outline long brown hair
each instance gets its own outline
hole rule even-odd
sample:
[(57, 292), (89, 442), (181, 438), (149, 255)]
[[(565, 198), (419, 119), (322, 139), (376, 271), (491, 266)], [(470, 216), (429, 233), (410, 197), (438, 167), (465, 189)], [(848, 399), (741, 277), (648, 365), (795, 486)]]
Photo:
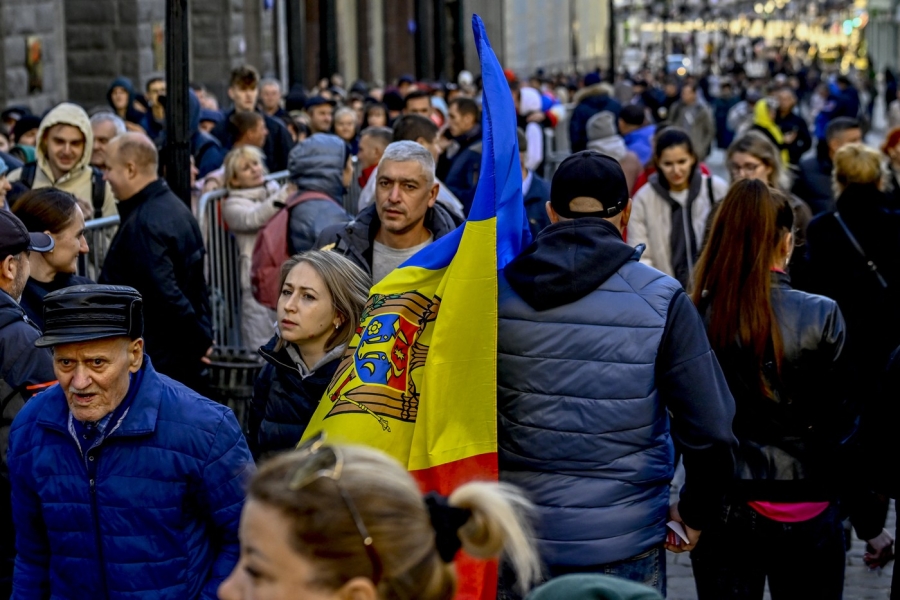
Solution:
[(712, 225), (708, 242), (697, 262), (692, 299), (697, 306), (705, 305), (709, 312), (708, 333), (711, 345), (717, 354), (735, 349), (736, 345), (753, 356), (758, 366), (760, 388), (770, 396), (771, 391), (763, 373), (763, 367), (770, 347), (779, 372), (783, 352), (780, 332), (771, 301), (771, 269), (778, 254), (778, 248), (784, 236), (793, 227), (793, 214), (790, 206), (783, 194), (776, 194), (763, 182), (755, 180), (742, 180), (734, 183), (720, 205)]

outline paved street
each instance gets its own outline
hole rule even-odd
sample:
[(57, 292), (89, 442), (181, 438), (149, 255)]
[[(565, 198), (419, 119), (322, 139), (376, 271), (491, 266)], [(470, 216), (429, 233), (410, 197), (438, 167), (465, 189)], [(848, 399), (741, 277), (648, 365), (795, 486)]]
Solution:
[[(844, 600), (884, 600), (889, 599), (891, 579), (894, 563), (890, 563), (881, 573), (871, 572), (863, 563), (864, 543), (854, 537), (853, 545), (847, 557), (847, 568), (845, 574), (845, 587)], [(667, 553), (668, 600), (696, 600), (696, 593), (688, 554), (677, 554)], [(893, 507), (889, 513), (888, 531), (894, 531), (894, 512)], [(769, 598), (768, 592), (764, 598)]]

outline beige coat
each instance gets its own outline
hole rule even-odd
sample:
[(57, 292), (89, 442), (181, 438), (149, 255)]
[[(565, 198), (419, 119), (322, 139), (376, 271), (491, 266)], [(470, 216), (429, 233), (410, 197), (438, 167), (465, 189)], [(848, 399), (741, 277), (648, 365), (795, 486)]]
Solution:
[(260, 304), (253, 298), (251, 287), (250, 275), (252, 256), (258, 232), (280, 209), (274, 202), (284, 203), (288, 195), (285, 188), (280, 188), (272, 181), (265, 187), (229, 190), (228, 198), (222, 203), (222, 216), (229, 230), (235, 237), (239, 253), (239, 273), (242, 293), (241, 310), (241, 333), (244, 346), (256, 349), (268, 342), (274, 333), (275, 312)]
[[(36, 152), (38, 168), (36, 172), (32, 189), (52, 187), (71, 193), (79, 200), (87, 220), (93, 217), (92, 194), (92, 171), (90, 167), (93, 143), (93, 134), (88, 115), (81, 107), (70, 103), (62, 103), (50, 111), (42, 120), (38, 131)], [(82, 132), (85, 138), (85, 149), (81, 159), (72, 170), (64, 174), (58, 179), (54, 179), (45, 151), (44, 136), (50, 128), (59, 124), (64, 124), (76, 127)], [(117, 214), (116, 201), (109, 184), (105, 181), (105, 195), (101, 215), (105, 217)], [(9, 174), (8, 180), (12, 183), (19, 180), (21, 176), (21, 168)]]
[[(632, 212), (627, 228), (627, 240), (630, 245), (646, 244), (646, 248), (641, 257), (641, 261), (673, 277), (674, 271), (671, 260), (671, 249), (672, 209), (665, 199), (659, 196), (653, 186), (648, 183), (641, 187), (634, 195), (632, 203)], [(691, 222), (696, 240), (701, 244), (704, 239), (708, 217), (713, 204), (708, 197), (707, 176), (703, 175), (699, 196), (694, 200)], [(712, 187), (716, 202), (720, 201), (727, 194), (728, 184), (718, 177), (713, 177)]]

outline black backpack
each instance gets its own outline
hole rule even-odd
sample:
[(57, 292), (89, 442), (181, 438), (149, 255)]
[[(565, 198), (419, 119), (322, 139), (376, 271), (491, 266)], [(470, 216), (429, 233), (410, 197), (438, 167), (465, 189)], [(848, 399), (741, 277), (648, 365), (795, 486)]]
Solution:
[[(91, 200), (94, 211), (93, 218), (97, 219), (102, 217), (102, 211), (105, 198), (105, 182), (103, 178), (103, 172), (98, 168), (91, 166), (92, 173), (91, 177), (92, 181), (92, 189)], [(28, 162), (22, 168), (20, 178), (18, 182), (27, 190), (32, 189), (36, 174), (37, 168), (37, 162)], [(17, 197), (20, 194), (13, 194)]]

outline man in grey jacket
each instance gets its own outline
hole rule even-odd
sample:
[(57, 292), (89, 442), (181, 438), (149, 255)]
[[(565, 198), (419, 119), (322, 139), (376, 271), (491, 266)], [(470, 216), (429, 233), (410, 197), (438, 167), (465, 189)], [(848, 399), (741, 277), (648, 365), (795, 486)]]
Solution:
[(681, 90), (681, 99), (672, 106), (669, 124), (683, 129), (689, 133), (698, 160), (702, 162), (709, 155), (715, 136), (715, 123), (710, 109), (700, 101), (694, 84), (686, 83)]
[[(678, 552), (692, 549), (706, 523), (717, 516), (724, 490), (734, 475), (733, 399), (709, 343), (701, 317), (677, 281), (638, 261), (642, 250), (629, 247), (620, 236), (630, 217), (631, 204), (624, 175), (616, 160), (589, 149), (566, 158), (553, 177), (548, 212), (551, 223), (530, 247), (504, 269), (499, 285), (498, 370), (498, 436), (500, 479), (523, 488), (538, 507), (540, 551), (550, 577), (576, 572), (608, 573), (645, 583), (665, 592), (665, 548)], [(686, 476), (679, 503), (669, 508), (669, 485), (674, 474), (676, 450), (683, 456)], [(666, 531), (669, 518), (683, 526), (686, 539), (679, 544)]]

